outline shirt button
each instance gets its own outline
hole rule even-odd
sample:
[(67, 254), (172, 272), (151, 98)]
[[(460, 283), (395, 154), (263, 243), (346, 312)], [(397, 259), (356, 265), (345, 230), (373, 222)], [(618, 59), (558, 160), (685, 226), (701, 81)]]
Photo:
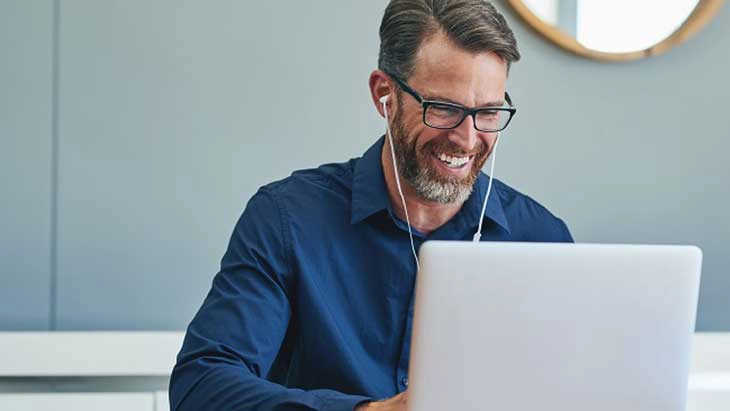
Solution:
[(408, 385), (408, 379), (409, 378), (405, 377), (401, 380), (402, 385), (405, 387), (409, 386)]

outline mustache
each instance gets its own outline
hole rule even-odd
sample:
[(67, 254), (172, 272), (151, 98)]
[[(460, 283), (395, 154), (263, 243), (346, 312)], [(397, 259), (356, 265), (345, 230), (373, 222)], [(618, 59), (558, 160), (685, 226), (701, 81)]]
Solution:
[(440, 153), (445, 152), (459, 157), (474, 156), (478, 158), (489, 153), (490, 149), (482, 140), (478, 140), (477, 144), (471, 151), (467, 151), (447, 139), (439, 139), (437, 140), (433, 140), (426, 143), (423, 148), (425, 150), (434, 153)]

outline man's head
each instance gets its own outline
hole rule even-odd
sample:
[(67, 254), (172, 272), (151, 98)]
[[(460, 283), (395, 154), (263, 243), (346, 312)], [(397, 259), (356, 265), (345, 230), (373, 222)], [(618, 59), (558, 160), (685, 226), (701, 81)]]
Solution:
[(371, 76), (370, 81), (372, 96), (381, 113), (380, 96), (391, 94), (392, 129), (399, 172), (423, 200), (444, 203), (462, 203), (470, 194), (474, 183), (496, 140), (497, 133), (476, 131), (473, 117), (467, 116), (461, 124), (452, 129), (439, 129), (427, 126), (424, 122), (424, 109), (416, 97), (404, 91), (404, 85), (425, 99), (454, 103), (468, 107), (504, 106), (505, 85), (510, 64), (520, 59), (514, 35), (501, 14), (489, 3), (483, 0), (391, 0), (386, 10), (380, 29), (381, 43), (379, 67)]

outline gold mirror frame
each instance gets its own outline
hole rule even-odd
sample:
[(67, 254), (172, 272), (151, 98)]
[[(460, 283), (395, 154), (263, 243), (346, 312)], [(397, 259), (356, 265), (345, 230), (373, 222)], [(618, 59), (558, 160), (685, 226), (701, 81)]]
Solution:
[(698, 32), (715, 16), (723, 4), (725, 0), (700, 0), (694, 10), (680, 27), (668, 37), (655, 45), (643, 50), (631, 52), (617, 53), (603, 52), (586, 48), (575, 39), (554, 26), (545, 22), (531, 11), (521, 0), (507, 0), (508, 4), (534, 29), (551, 41), (562, 48), (581, 56), (601, 61), (612, 62), (622, 62), (640, 59), (661, 54), (686, 41)]

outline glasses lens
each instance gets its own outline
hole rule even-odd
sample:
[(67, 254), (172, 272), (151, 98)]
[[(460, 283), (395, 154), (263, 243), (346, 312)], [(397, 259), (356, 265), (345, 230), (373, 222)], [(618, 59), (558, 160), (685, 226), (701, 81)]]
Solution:
[(512, 112), (505, 110), (485, 109), (477, 112), (475, 117), (476, 119), (476, 128), (482, 131), (499, 131), (505, 128), (509, 122)]
[(447, 105), (437, 104), (433, 104), (427, 107), (425, 114), (425, 120), (427, 125), (438, 128), (450, 128), (454, 127), (462, 120), (464, 113), (462, 109)]

